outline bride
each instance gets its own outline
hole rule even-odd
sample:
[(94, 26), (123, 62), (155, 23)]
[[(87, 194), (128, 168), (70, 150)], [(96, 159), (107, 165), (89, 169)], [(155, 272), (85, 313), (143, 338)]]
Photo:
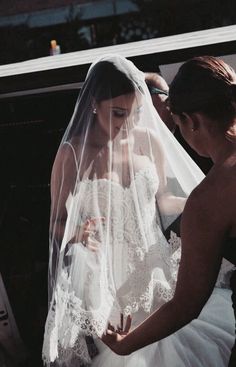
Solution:
[(183, 366), (200, 367), (226, 366), (234, 340), (233, 318), (228, 281), (232, 270), (227, 262), (223, 263), (215, 290), (198, 319), (168, 338), (138, 351), (126, 357), (117, 356), (101, 342), (100, 338), (109, 322), (122, 332), (125, 316), (135, 326), (173, 297), (181, 252), (181, 242), (179, 236), (179, 224), (186, 199), (196, 185), (200, 183), (204, 175), (178, 143), (161, 120), (154, 108), (142, 73), (129, 61), (117, 55), (109, 55), (100, 59), (91, 66), (77, 102), (75, 110), (60, 146), (53, 167), (51, 183), (51, 207), (49, 273), (49, 309), (45, 329), (43, 352), (43, 359), (46, 365), (69, 366), (91, 366), (95, 367), (110, 366), (116, 367), (157, 366), (179, 367)]

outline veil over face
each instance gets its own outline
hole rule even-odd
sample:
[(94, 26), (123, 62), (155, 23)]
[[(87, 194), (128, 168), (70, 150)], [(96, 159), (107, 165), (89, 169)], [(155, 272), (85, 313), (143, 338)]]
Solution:
[(175, 286), (180, 254), (180, 242), (176, 234), (170, 229), (181, 215), (186, 198), (192, 190), (203, 178), (203, 174), (179, 144), (159, 117), (154, 107), (142, 73), (128, 60), (116, 55), (109, 55), (100, 59), (91, 66), (78, 98), (74, 112), (58, 151), (52, 171), (51, 190), (50, 250), (49, 265), (49, 311), (45, 329), (43, 356), (46, 363), (56, 361), (58, 365), (72, 366), (73, 362), (85, 364), (91, 362), (90, 337), (96, 338), (102, 335), (109, 321), (117, 325), (121, 314), (127, 315), (142, 312), (146, 316), (172, 297)]

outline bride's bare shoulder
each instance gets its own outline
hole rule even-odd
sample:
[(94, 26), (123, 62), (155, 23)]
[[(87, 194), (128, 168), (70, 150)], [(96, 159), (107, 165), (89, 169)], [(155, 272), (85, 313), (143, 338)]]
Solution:
[(78, 154), (75, 152), (78, 152), (80, 148), (80, 143), (81, 145), (80, 139), (76, 137), (73, 137), (73, 138), (67, 141), (62, 142), (58, 149), (57, 156), (59, 156), (61, 159), (64, 155), (68, 155), (68, 157), (72, 157)]
[(64, 168), (72, 169), (71, 168), (75, 165), (77, 165), (78, 161), (78, 157), (77, 157), (79, 149), (79, 141), (80, 140), (75, 137), (69, 141), (62, 142), (58, 149), (55, 159), (53, 167), (53, 172), (56, 171), (61, 168), (62, 164)]

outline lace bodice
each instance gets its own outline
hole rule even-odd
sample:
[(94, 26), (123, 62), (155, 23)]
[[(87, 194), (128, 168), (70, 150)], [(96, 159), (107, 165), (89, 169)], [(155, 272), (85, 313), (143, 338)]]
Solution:
[[(108, 281), (112, 287), (111, 291), (115, 296), (119, 295), (119, 302), (123, 312), (128, 314), (131, 310), (134, 311), (141, 307), (149, 312), (152, 306), (153, 295), (147, 298), (143, 295), (148, 291), (149, 281), (153, 282), (154, 277), (153, 270), (159, 268), (166, 273), (164, 279), (171, 278), (170, 269), (169, 247), (160, 229), (159, 217), (156, 208), (156, 195), (159, 183), (155, 167), (151, 164), (146, 168), (137, 172), (128, 187), (124, 187), (118, 182), (106, 179), (91, 180), (87, 179), (78, 185), (78, 191), (72, 200), (80, 203), (80, 218), (77, 219), (79, 223), (83, 223), (89, 217), (104, 217), (109, 219), (104, 222), (102, 227), (97, 230), (96, 237), (99, 241), (101, 245), (101, 255), (106, 249), (106, 257), (112, 261), (112, 267), (106, 266)], [(169, 255), (163, 253), (167, 251)]]

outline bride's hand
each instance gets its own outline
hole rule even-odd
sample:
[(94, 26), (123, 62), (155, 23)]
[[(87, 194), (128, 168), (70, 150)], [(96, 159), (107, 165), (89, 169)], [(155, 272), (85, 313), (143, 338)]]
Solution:
[(120, 326), (119, 324), (115, 330), (114, 326), (109, 323), (108, 322), (108, 327), (106, 331), (102, 336), (101, 340), (114, 352), (117, 354), (122, 355), (126, 355), (131, 354), (129, 350), (128, 345), (125, 340), (126, 337), (129, 333), (131, 327), (132, 319), (130, 315), (128, 316), (124, 326), (124, 318), (122, 313), (121, 315)]
[(104, 222), (106, 218), (102, 217), (93, 217), (95, 218), (90, 218), (86, 220), (86, 221), (79, 229), (77, 234), (75, 238), (76, 242), (81, 242), (83, 246), (90, 250), (94, 252), (96, 252), (99, 248), (100, 243), (95, 237), (97, 230), (97, 226), (99, 222)]

